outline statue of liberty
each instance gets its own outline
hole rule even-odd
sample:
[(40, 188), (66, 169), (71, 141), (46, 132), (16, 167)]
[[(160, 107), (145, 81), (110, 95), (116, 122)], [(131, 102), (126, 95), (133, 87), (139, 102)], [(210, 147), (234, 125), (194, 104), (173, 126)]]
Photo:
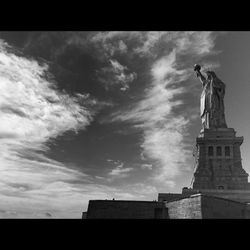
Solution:
[(213, 71), (206, 71), (207, 77), (204, 77), (200, 71), (202, 66), (196, 64), (194, 67), (194, 71), (195, 71), (197, 76), (200, 80), (202, 84), (202, 88), (203, 88), (200, 101), (200, 114), (203, 128), (227, 128), (224, 111), (224, 101), (225, 89), (225, 85), (216, 75)]

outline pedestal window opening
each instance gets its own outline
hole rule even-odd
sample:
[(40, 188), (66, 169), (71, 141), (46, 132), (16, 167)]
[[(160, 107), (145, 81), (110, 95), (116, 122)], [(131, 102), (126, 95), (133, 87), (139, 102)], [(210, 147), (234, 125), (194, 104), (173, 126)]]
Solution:
[(213, 156), (214, 152), (213, 154), (213, 146), (209, 146), (208, 149), (208, 156)]
[(225, 156), (230, 156), (230, 147), (229, 146), (225, 146)]
[(222, 150), (221, 146), (217, 146), (216, 149), (216, 155), (218, 156), (222, 156)]

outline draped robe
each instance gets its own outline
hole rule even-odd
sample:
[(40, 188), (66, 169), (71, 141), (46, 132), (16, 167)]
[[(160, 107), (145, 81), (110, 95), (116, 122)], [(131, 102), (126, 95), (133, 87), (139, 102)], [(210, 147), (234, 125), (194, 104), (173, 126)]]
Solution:
[(224, 108), (224, 106), (225, 84), (218, 78), (217, 77), (214, 72), (210, 71), (212, 72), (206, 73), (211, 76), (206, 79), (201, 79), (203, 87), (202, 94), (201, 92), (200, 107), (200, 115), (202, 120), (202, 124), (204, 128), (225, 128), (227, 127), (225, 119)]

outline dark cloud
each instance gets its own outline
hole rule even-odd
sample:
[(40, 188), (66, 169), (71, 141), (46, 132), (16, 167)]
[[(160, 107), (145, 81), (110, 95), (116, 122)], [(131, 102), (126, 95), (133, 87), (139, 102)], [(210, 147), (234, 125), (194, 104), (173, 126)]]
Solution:
[[(140, 70), (141, 65), (145, 65), (145, 58), (142, 60), (139, 56), (135, 57), (136, 53), (132, 53), (133, 49), (139, 46), (141, 42), (137, 35), (124, 34), (122, 33), (118, 36), (111, 36), (105, 39), (106, 33), (96, 32), (28, 32), (22, 35), (22, 42), (15, 42), (22, 50), (25, 54), (33, 57), (39, 60), (45, 60), (50, 66), (50, 71), (55, 78), (60, 89), (64, 90), (68, 93), (73, 94), (77, 92), (82, 93), (88, 93), (93, 96), (102, 100), (110, 100), (110, 96), (115, 98), (123, 94), (122, 92), (130, 88), (130, 83), (134, 81), (137, 74)], [(17, 35), (7, 32), (4, 36), (7, 41), (13, 41)], [(122, 65), (123, 69), (118, 70), (111, 64), (111, 60)], [(102, 90), (113, 91), (105, 96)]]
[(64, 47), (67, 39), (70, 34), (70, 32), (33, 32), (28, 35), (24, 44), (23, 45), (23, 50), (25, 53), (35, 57), (40, 57), (45, 59), (49, 61), (55, 61), (57, 57), (58, 53), (59, 55), (61, 50), (62, 52)]
[(8, 42), (11, 45), (15, 46), (19, 48), (23, 48), (32, 33), (33, 32), (15, 31), (16, 32), (1, 31), (0, 34), (1, 38)]

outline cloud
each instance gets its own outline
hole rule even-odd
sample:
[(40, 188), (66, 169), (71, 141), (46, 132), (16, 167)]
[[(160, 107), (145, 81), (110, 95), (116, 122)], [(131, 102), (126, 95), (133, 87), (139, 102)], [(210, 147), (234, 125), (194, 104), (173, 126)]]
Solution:
[(105, 67), (100, 70), (97, 71), (98, 77), (100, 82), (104, 83), (107, 90), (111, 88), (109, 87), (119, 86), (121, 91), (125, 91), (129, 89), (129, 84), (135, 80), (137, 75), (135, 72), (129, 73), (127, 73), (128, 69), (127, 67), (122, 65), (116, 60), (112, 60), (110, 59), (109, 61), (110, 63), (108, 67)]
[[(141, 46), (133, 50), (143, 56), (151, 57), (150, 70), (152, 79), (149, 86), (145, 91), (141, 99), (129, 105), (126, 109), (115, 112), (112, 116), (112, 121), (132, 122), (134, 128), (141, 130), (143, 132), (143, 136), (141, 144), (143, 159), (148, 158), (154, 161), (153, 167), (155, 180), (164, 182), (173, 187), (176, 176), (188, 169), (187, 163), (192, 153), (186, 146), (185, 140), (187, 135), (187, 130), (190, 124), (192, 114), (188, 107), (183, 106), (182, 96), (190, 91), (186, 84), (193, 72), (192, 65), (207, 55), (213, 52), (215, 35), (211, 32), (153, 32), (142, 34), (140, 42)], [(179, 106), (184, 107), (177, 114), (176, 110)], [(143, 38), (145, 42), (141, 42)]]
[(118, 48), (119, 50), (122, 54), (127, 53), (128, 49), (127, 45), (121, 40), (120, 40), (118, 44)]
[[(43, 211), (56, 209), (65, 210), (78, 206), (81, 199), (80, 191), (76, 189), (73, 183), (80, 179), (88, 182), (90, 177), (79, 171), (73, 166), (66, 166), (62, 163), (51, 159), (44, 155), (49, 148), (47, 143), (69, 130), (77, 131), (86, 129), (93, 119), (93, 114), (88, 109), (89, 97), (84, 95), (78, 96), (71, 96), (58, 90), (55, 81), (51, 79), (48, 73), (49, 67), (45, 64), (41, 64), (35, 60), (26, 58), (19, 54), (13, 53), (13, 49), (7, 45), (4, 41), (0, 41), (0, 117), (1, 121), (0, 126), (0, 169), (1, 173), (0, 180), (0, 206), (3, 207), (4, 203), (9, 204), (9, 208), (15, 206), (18, 211), (25, 210), (30, 204), (34, 211), (43, 209)], [(72, 203), (68, 202), (64, 199), (73, 199)], [(44, 212), (42, 216), (47, 216)]]
[[(177, 32), (165, 32), (161, 31), (157, 32), (152, 31), (154, 32), (144, 32), (140, 38), (140, 42), (138, 47), (134, 48), (134, 52), (139, 54), (141, 56), (148, 56), (157, 57), (158, 51), (162, 49), (163, 49), (160, 44), (163, 43), (166, 45), (167, 43), (177, 35)], [(165, 48), (168, 49), (168, 47)]]
[(115, 55), (115, 53), (123, 53), (121, 54), (128, 52), (128, 46), (131, 41), (137, 42), (142, 39), (141, 38), (143, 32), (138, 32), (132, 31), (134, 32), (126, 31), (113, 31), (109, 32), (98, 32), (90, 35), (89, 38), (89, 42), (99, 46), (97, 47), (105, 51), (106, 55), (110, 57)]
[(122, 40), (122, 43), (126, 45), (126, 48), (130, 47), (130, 50), (127, 49), (127, 53), (132, 53), (140, 56), (147, 57), (151, 57), (155, 59), (162, 54), (166, 54), (167, 53), (174, 48), (178, 48), (179, 52), (184, 54), (188, 53), (191, 55), (196, 54), (215, 53), (211, 51), (214, 46), (214, 41), (216, 36), (210, 32), (190, 32), (156, 31), (141, 32), (135, 31), (113, 31), (109, 32), (98, 32), (89, 36), (89, 41), (100, 46), (105, 51), (109, 57), (114, 55), (114, 51), (120, 51), (118, 45)]
[[(25, 58), (12, 52), (8, 46), (1, 41), (0, 56), (0, 168), (1, 172), (0, 183), (0, 205), (4, 212), (0, 212), (0, 216), (33, 217), (64, 217), (80, 217), (89, 199), (105, 199), (109, 198), (130, 199), (148, 199), (157, 195), (156, 185), (140, 183), (117, 187), (106, 186), (110, 180), (129, 177), (134, 168), (125, 166), (122, 162), (110, 160), (107, 162), (115, 164), (106, 177), (98, 176), (94, 178), (77, 170), (77, 166), (64, 164), (46, 157), (46, 153), (49, 149), (49, 143), (59, 136), (70, 130), (75, 132), (86, 129), (90, 125), (95, 113), (91, 107), (97, 105), (113, 106), (113, 103), (102, 103), (86, 94), (77, 94), (73, 96), (58, 90), (55, 81), (50, 78), (48, 65), (39, 63), (32, 59)], [(192, 67), (193, 63), (214, 66), (214, 62), (204, 60), (205, 55), (213, 54), (215, 35), (210, 32), (99, 32), (87, 33), (77, 32), (70, 35), (66, 35), (62, 43), (54, 53), (54, 57), (58, 58), (68, 46), (74, 45), (81, 50), (86, 51), (103, 63), (99, 75), (107, 89), (118, 88), (122, 91), (128, 90), (135, 79), (141, 73), (150, 75), (139, 95), (132, 99), (127, 107), (114, 113), (110, 122), (119, 121), (129, 123), (143, 135), (139, 143), (141, 148), (143, 164), (140, 164), (141, 169), (150, 169), (156, 183), (163, 183), (170, 187), (174, 187), (176, 176), (188, 168), (187, 162), (192, 153), (187, 149), (185, 140), (191, 117), (195, 117), (192, 108), (185, 107), (182, 96), (196, 88), (192, 83), (187, 87), (187, 82), (193, 73)], [(133, 66), (141, 66), (138, 62), (142, 63), (147, 72), (137, 72)], [(175, 112), (178, 107), (183, 107), (179, 113)], [(99, 181), (106, 185), (99, 185)]]
[(110, 162), (116, 165), (122, 165), (123, 163), (119, 160), (108, 159), (105, 161)]
[(152, 164), (143, 164), (142, 163), (141, 168), (144, 169), (152, 170), (153, 166)]
[(111, 176), (111, 179), (109, 180), (113, 180), (115, 178), (124, 178), (129, 176), (129, 172), (133, 171), (133, 168), (124, 168), (124, 163), (121, 163), (121, 164), (117, 166), (109, 173), (107, 174)]
[[(157, 194), (156, 188), (150, 185), (140, 183), (136, 184), (114, 187), (109, 186), (96, 183), (89, 183), (82, 185), (81, 184), (72, 186), (67, 185), (65, 182), (53, 182), (44, 189), (31, 190), (28, 195), (24, 196), (17, 195), (17, 196), (4, 195), (0, 192), (0, 203), (1, 209), (0, 214), (0, 218), (80, 218), (83, 211), (87, 211), (88, 203), (89, 200), (102, 199), (114, 199), (112, 198), (125, 200), (151, 200), (155, 198)], [(1, 189), (4, 185), (0, 185)]]

